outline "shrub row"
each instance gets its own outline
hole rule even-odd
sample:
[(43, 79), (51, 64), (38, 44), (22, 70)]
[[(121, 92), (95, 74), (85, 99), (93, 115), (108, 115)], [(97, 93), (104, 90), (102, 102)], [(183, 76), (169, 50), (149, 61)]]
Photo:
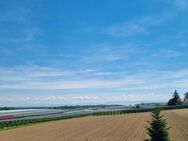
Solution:
[[(93, 114), (94, 116), (105, 115), (115, 115), (124, 114), (135, 113), (150, 112), (154, 110), (155, 108), (155, 107), (153, 108), (145, 108), (131, 109), (126, 110), (112, 111), (106, 111), (94, 112)], [(188, 105), (178, 105), (176, 106), (164, 106), (159, 108), (162, 110), (168, 110), (179, 109), (183, 109), (188, 108)]]
[(167, 106), (163, 107), (163, 110), (168, 110), (179, 109), (183, 109), (188, 108), (188, 105), (176, 105), (174, 106)]
[(91, 115), (89, 114), (82, 114), (84, 115), (79, 115), (69, 116), (61, 117), (45, 118), (28, 119), (22, 119), (18, 120), (20, 119), (14, 120), (4, 121), (0, 121), (0, 130), (11, 128), (17, 127), (20, 126), (33, 124), (38, 123), (50, 121), (61, 120), (66, 119), (75, 118), (87, 116)]
[(96, 112), (93, 113), (94, 116), (105, 115), (116, 115), (125, 114), (134, 113), (149, 112), (153, 110), (154, 109), (133, 109), (129, 110), (124, 110), (114, 111), (110, 111)]

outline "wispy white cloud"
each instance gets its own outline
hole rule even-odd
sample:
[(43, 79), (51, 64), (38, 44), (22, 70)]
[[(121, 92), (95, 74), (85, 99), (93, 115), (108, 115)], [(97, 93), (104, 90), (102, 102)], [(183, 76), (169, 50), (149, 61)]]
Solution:
[(103, 30), (103, 33), (106, 34), (114, 36), (123, 37), (127, 37), (139, 34), (140, 33), (148, 33), (152, 28), (159, 27), (163, 25), (167, 22), (177, 16), (168, 12), (167, 13), (163, 13), (158, 15), (154, 15), (146, 16), (135, 19), (128, 21), (126, 21), (123, 23), (110, 26)]
[(82, 57), (81, 61), (84, 62), (92, 63), (101, 62), (110, 62), (117, 61), (128, 58), (133, 54), (138, 51), (136, 47), (136, 45), (132, 44), (127, 44), (129, 43), (123, 44), (113, 44), (105, 43), (101, 43), (99, 44), (95, 44), (90, 46), (90, 50), (86, 52), (86, 54)]
[(150, 57), (154, 57), (167, 58), (172, 58), (179, 57), (185, 55), (184, 52), (181, 51), (176, 49), (162, 49), (158, 51), (151, 54)]
[[(175, 71), (152, 71), (154, 72), (146, 71), (142, 72), (137, 72), (133, 74), (128, 74), (121, 72), (105, 72), (97, 70), (82, 70), (78, 71), (74, 70), (66, 70), (66, 71), (59, 69), (44, 68), (36, 67), (35, 69), (19, 67), (12, 70), (8, 69), (0, 69), (0, 79), (1, 77), (0, 89), (37, 89), (41, 90), (46, 89), (56, 90), (61, 89), (99, 89), (103, 88), (108, 89), (141, 90), (141, 89), (145, 90), (165, 88), (186, 88), (188, 83), (186, 84), (188, 75), (187, 74), (187, 69)], [(118, 75), (122, 73), (122, 77)], [(110, 77), (106, 77), (106, 75)]]
[(18, 37), (14, 38), (11, 40), (9, 40), (16, 43), (21, 42), (22, 43), (31, 41), (35, 40), (37, 36), (41, 35), (41, 31), (42, 32), (40, 28), (34, 25), (32, 26), (30, 26), (25, 29), (21, 31), (20, 32), (17, 36)]
[(137, 33), (139, 33), (145, 31), (146, 27), (146, 24), (148, 24), (150, 18), (144, 18), (146, 19), (142, 19), (130, 22), (126, 22), (120, 25), (112, 26), (107, 29), (106, 29), (105, 33), (110, 35), (117, 36), (131, 36)]
[(79, 101), (80, 100), (85, 101), (98, 100), (101, 98), (98, 96), (89, 96), (85, 95), (83, 96), (77, 96), (71, 97), (74, 99)]
[(158, 94), (148, 93), (146, 94), (122, 94), (116, 95), (118, 94), (102, 95), (82, 95), (74, 94), (62, 96), (53, 95), (43, 96), (19, 96), (14, 96), (10, 95), (6, 96), (6, 95), (0, 97), (0, 106), (5, 106), (3, 105), (10, 106), (11, 106), (15, 104), (16, 103), (23, 103), (18, 106), (20, 106), (24, 103), (27, 103), (24, 105), (33, 105), (31, 106), (40, 105), (44, 105), (48, 103), (48, 105), (64, 105), (69, 104), (67, 105), (86, 104), (118, 104), (116, 103), (123, 104), (132, 104), (140, 102), (151, 102), (151, 98), (152, 100), (152, 102), (165, 102), (166, 99), (167, 98)]
[(0, 34), (1, 36), (0, 43), (11, 43), (9, 42), (17, 43), (21, 43), (30, 42), (36, 39), (37, 36), (41, 35), (42, 31), (32, 18), (33, 11), (28, 7), (24, 7), (21, 5), (14, 3), (15, 4), (10, 4), (9, 8), (5, 8), (0, 14), (0, 21), (4, 27), (4, 25), (6, 25), (4, 28), (6, 31), (2, 30), (2, 35)]
[[(174, 3), (177, 8), (181, 10), (188, 10), (188, 1), (186, 0), (174, 0)], [(170, 2), (171, 2), (171, 1), (170, 0)]]
[[(102, 104), (121, 103), (128, 104), (126, 103), (147, 102), (152, 102), (167, 101), (173, 89), (182, 89), (187, 90), (188, 85), (188, 69), (184, 69), (173, 71), (166, 71), (162, 70), (150, 71), (151, 70), (131, 73), (123, 72), (111, 72), (99, 70), (64, 70), (59, 68), (55, 68), (34, 66), (19, 66), (21, 67), (9, 68), (0, 68), (0, 93), (1, 95), (0, 100), (1, 105), (21, 103), (34, 104), (34, 105), (47, 104), (55, 105), (62, 104)], [(13, 88), (16, 93), (14, 95), (8, 92), (3, 91), (5, 90), (9, 91)], [(57, 94), (56, 91), (61, 89), (65, 95)], [(41, 94), (29, 94), (30, 92), (36, 90)], [(170, 93), (162, 92), (160, 90), (165, 90), (170, 89)], [(67, 92), (62, 90), (70, 90), (74, 93), (65, 94)], [(55, 94), (50, 94), (45, 91), (51, 91)], [(82, 94), (83, 91), (86, 94)], [(19, 90), (19, 92), (15, 91)]]

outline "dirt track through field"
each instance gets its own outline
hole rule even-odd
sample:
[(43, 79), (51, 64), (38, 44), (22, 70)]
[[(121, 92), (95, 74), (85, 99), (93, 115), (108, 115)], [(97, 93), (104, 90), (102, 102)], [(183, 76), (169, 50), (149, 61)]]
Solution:
[[(147, 125), (147, 121), (151, 119), (150, 113), (138, 113), (134, 114), (119, 115), (88, 117), (73, 119), (44, 123), (36, 125), (9, 130), (0, 132), (0, 141), (143, 141), (143, 139), (147, 137), (145, 126)], [(165, 117), (170, 127), (170, 135), (171, 139), (178, 141), (188, 141), (188, 109), (184, 110), (178, 110), (166, 111), (162, 113)]]

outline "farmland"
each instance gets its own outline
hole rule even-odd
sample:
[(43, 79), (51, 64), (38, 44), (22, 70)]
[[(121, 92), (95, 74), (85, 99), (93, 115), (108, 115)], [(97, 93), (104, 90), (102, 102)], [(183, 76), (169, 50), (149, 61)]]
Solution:
[(44, 109), (28, 109), (10, 110), (4, 110), (0, 111), (0, 122), (7, 121), (25, 120), (34, 119), (54, 118), (58, 118), (70, 116), (84, 115), (91, 114), (95, 112), (112, 111), (116, 111), (125, 110), (128, 108), (125, 106), (76, 106), (74, 107), (69, 107), (67, 108), (65, 107), (61, 109), (52, 109), (48, 108)]
[[(145, 126), (147, 125), (147, 121), (151, 119), (150, 113), (136, 113), (134, 114), (117, 115), (101, 116), (91, 116), (66, 120), (56, 121), (18, 128), (0, 132), (0, 137), (1, 141), (36, 141), (40, 140), (51, 141), (57, 141), (61, 140), (66, 141), (82, 141), (86, 140), (91, 141), (132, 141), (140, 141), (147, 137)], [(167, 120), (169, 124), (170, 128), (170, 135), (171, 139), (179, 141), (188, 141), (188, 112), (187, 108), (182, 110), (173, 110), (165, 111), (162, 113)]]

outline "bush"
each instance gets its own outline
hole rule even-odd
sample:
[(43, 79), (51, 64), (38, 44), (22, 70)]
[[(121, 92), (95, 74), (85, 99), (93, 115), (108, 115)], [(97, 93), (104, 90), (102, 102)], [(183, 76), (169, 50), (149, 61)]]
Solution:
[(162, 111), (158, 108), (156, 108), (152, 113), (152, 121), (150, 123), (149, 127), (145, 127), (147, 128), (147, 132), (150, 137), (150, 139), (146, 139), (145, 141), (170, 141), (170, 140), (168, 136), (168, 132), (169, 128), (165, 126), (167, 126), (167, 123), (165, 119), (162, 118), (164, 117), (160, 115), (160, 111)]

